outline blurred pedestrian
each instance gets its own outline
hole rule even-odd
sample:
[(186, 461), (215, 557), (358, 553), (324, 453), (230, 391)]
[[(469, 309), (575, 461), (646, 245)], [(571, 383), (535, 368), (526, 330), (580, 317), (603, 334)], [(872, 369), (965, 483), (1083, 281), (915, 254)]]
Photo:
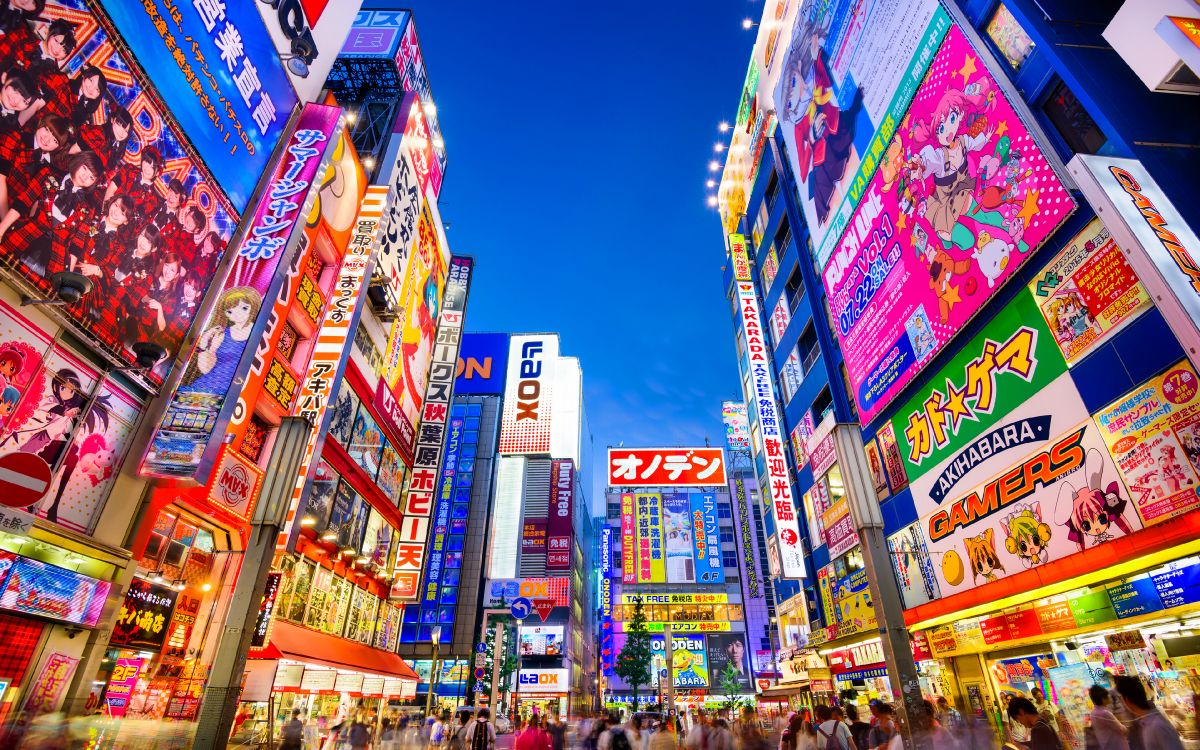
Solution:
[(546, 725), (546, 730), (550, 739), (551, 750), (565, 750), (566, 742), (566, 733), (567, 727), (561, 720), (557, 711), (552, 711), (549, 715)]
[(767, 750), (768, 744), (755, 710), (752, 706), (746, 706), (739, 721), (735, 724), (734, 733), (735, 744), (738, 750)]
[(282, 728), (281, 735), (280, 750), (302, 750), (304, 741), (304, 723), (301, 717), (302, 711), (297, 708), (292, 711), (291, 718)]
[(870, 728), (866, 744), (861, 750), (899, 750), (903, 745), (895, 719), (895, 712), (891, 705), (879, 702), (870, 704), (875, 717), (875, 726)]
[(957, 736), (961, 735), (963, 724), (961, 713), (954, 707), (949, 702), (945, 696), (938, 696), (937, 703), (936, 717), (939, 724), (950, 731)]
[(845, 709), (845, 713), (847, 718), (847, 723), (856, 746), (861, 750), (866, 748), (871, 727), (868, 723), (860, 720), (858, 710), (856, 706), (852, 704), (848, 704)]
[(1114, 714), (1110, 707), (1111, 699), (1108, 689), (1095, 683), (1089, 690), (1089, 696), (1093, 704), (1093, 709), (1089, 714), (1090, 724), (1085, 730), (1085, 745), (1096, 750), (1129, 750), (1129, 743), (1127, 738), (1129, 731)]
[(706, 711), (701, 708), (696, 710), (694, 723), (685, 740), (685, 745), (688, 750), (707, 750), (708, 739), (710, 730)]
[(496, 736), (494, 727), (490, 721), (490, 711), (486, 708), (482, 708), (477, 712), (476, 716), (467, 726), (465, 733), (465, 745), (468, 750), (495, 750), (495, 744)]
[(711, 723), (706, 750), (735, 750), (734, 745), (734, 741), (732, 733), (729, 729), (728, 722), (723, 718), (718, 717)]
[(1062, 750), (1061, 742), (1053, 726), (1038, 709), (1036, 705), (1028, 699), (1023, 697), (1014, 697), (1008, 704), (1008, 715), (1015, 723), (1029, 730), (1029, 738), (1023, 744), (1027, 750)]
[(1130, 750), (1183, 750), (1183, 744), (1179, 733), (1162, 712), (1149, 699), (1144, 685), (1141, 680), (1135, 677), (1122, 675), (1116, 677), (1116, 688), (1133, 719), (1129, 732), (1128, 739)]
[(372, 730), (365, 721), (362, 711), (356, 712), (353, 720), (350, 725), (347, 735), (351, 750), (367, 750), (371, 743), (372, 739)]

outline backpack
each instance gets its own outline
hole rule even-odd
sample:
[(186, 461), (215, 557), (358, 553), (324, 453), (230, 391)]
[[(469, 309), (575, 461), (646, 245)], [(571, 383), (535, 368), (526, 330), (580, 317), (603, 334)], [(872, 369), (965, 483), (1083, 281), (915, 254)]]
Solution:
[(460, 725), (453, 734), (449, 742), (449, 746), (450, 750), (463, 750), (465, 746), (465, 739), (466, 725)]
[(630, 742), (624, 730), (614, 727), (611, 731), (612, 735), (610, 745), (610, 750), (632, 750)]
[(834, 729), (832, 734), (826, 733), (819, 724), (816, 729), (819, 735), (825, 739), (825, 750), (847, 750), (843, 740), (840, 736), (838, 730), (838, 725), (835, 721)]
[(490, 740), (489, 725), (487, 721), (483, 720), (476, 720), (472, 735), (471, 750), (490, 750), (491, 745)]

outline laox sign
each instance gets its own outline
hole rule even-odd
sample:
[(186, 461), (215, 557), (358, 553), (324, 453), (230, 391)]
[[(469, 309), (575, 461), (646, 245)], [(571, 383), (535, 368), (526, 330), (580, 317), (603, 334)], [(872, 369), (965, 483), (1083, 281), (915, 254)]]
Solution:
[(537, 420), (540, 401), (541, 387), (540, 377), (542, 372), (542, 360), (543, 344), (538, 341), (526, 341), (521, 348), (521, 357), (519, 375), (521, 379), (517, 388), (516, 421), (530, 419)]

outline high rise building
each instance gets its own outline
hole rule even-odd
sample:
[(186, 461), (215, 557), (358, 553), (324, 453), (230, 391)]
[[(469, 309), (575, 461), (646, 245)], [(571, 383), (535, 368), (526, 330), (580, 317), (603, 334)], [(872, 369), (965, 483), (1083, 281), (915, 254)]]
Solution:
[[(729, 263), (725, 275), (746, 396), (778, 607), (780, 685), (767, 692), (796, 704), (895, 698), (920, 711), (920, 699), (945, 696), (963, 711), (991, 721), (1003, 694), (1042, 685), (1082, 738), (1082, 704), (1070, 700), (1071, 685), (1099, 680), (1095, 668), (1141, 676), (1159, 689), (1172, 691), (1191, 648), (1177, 629), (1187, 627), (1196, 551), (1185, 539), (1196, 521), (1187, 407), (1196, 391), (1190, 261), (1194, 253), (1196, 134), (1175, 130), (1195, 83), (1194, 46), (1182, 43), (1198, 14), (1184, 3), (1116, 3), (1072, 9), (1016, 0), (999, 3), (914, 3), (857, 14), (850, 3), (766, 3), (716, 196)], [(1145, 419), (1132, 413), (1143, 403), (1158, 404)]]

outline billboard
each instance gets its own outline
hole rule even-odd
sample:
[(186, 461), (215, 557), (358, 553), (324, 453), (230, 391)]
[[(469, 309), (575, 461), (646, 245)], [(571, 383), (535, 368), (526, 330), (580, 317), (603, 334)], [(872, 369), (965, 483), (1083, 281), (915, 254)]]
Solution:
[(534, 599), (552, 599), (555, 607), (570, 606), (570, 579), (566, 577), (546, 578), (492, 579), (488, 581), (484, 598), (485, 606), (499, 606), (502, 602), (506, 605), (519, 597)]
[(498, 454), (542, 454), (551, 451), (551, 411), (553, 374), (558, 353), (559, 338), (554, 334), (513, 335), (510, 339), (504, 401)]
[(720, 583), (724, 581), (724, 573), (715, 493), (688, 492), (628, 493), (622, 495), (622, 559), (621, 563), (622, 581), (626, 583)]
[[(168, 351), (150, 378), (165, 378), (209, 286), (238, 216), (232, 215), (211, 172), (192, 156), (179, 125), (152, 95), (149, 82), (83, 0), (52, 0), (35, 4), (40, 13), (13, 9), (6, 24), (0, 63), (17, 88), (29, 91), (6, 116), (9, 145), (1, 162), (0, 212), (15, 218), (2, 230), (5, 264), (47, 296), (52, 293), (51, 275), (70, 269), (92, 280), (93, 291), (76, 304), (59, 308), (71, 322), (110, 353), (133, 364), (132, 343), (148, 340)], [(50, 206), (66, 219), (55, 222), (41, 206)], [(252, 187), (266, 164), (250, 177), (237, 180)], [(35, 152), (35, 133), (44, 148)]]
[(637, 583), (636, 561), (637, 557), (637, 532), (635, 504), (634, 494), (624, 492), (621, 496), (621, 515), (622, 583), (627, 584)]
[(168, 0), (145, 0), (141, 3), (101, 0), (103, 7), (143, 70), (151, 72), (157, 93), (238, 211), (245, 209), (259, 177), (263, 173), (298, 100), (257, 10), (249, 3), (209, 2), (175, 3)]
[(271, 3), (258, 3), (259, 10), (279, 56), (285, 58), (288, 77), (301, 101), (314, 101), (319, 99), (335, 59), (345, 40), (363, 0), (276, 0)]
[(284, 280), (278, 269), (294, 250), (315, 194), (311, 187), (330, 157), (341, 114), (340, 108), (311, 104), (305, 106), (239, 247), (213, 311), (204, 322), (184, 375), (153, 435), (141, 468), (143, 475), (204, 481), (237, 400), (235, 382), (247, 374), (254, 354), (248, 343), (260, 339), (271, 318), (262, 308), (277, 297)]
[(572, 460), (553, 460), (551, 471), (551, 493), (546, 530), (546, 571), (561, 571), (570, 570), (573, 544), (574, 540), (573, 529), (574, 465)]
[(568, 669), (521, 669), (518, 674), (518, 693), (566, 693), (570, 686)]
[(690, 493), (690, 500), (685, 507), (689, 511), (688, 518), (691, 527), (693, 547), (692, 552), (695, 562), (695, 578), (697, 583), (723, 583), (725, 579), (716, 503), (716, 496), (712, 493)]
[(1136, 511), (1146, 525), (1158, 523), (1194, 510), (1200, 505), (1200, 498), (1197, 493), (1200, 488), (1200, 380), (1189, 362), (1181, 361), (1165, 372), (1124, 395), (1096, 414), (1095, 418), (1133, 501)]
[[(672, 661), (671, 666), (674, 688), (705, 688), (709, 686), (710, 677), (706, 641), (706, 635), (672, 635)], [(654, 684), (666, 676), (665, 635), (650, 635), (652, 659), (655, 666), (652, 677)]]
[(725, 426), (727, 447), (732, 451), (750, 450), (750, 431), (746, 405), (740, 402), (726, 401), (722, 405), (722, 418)]
[(662, 509), (662, 495), (658, 493), (638, 493), (634, 496), (637, 540), (637, 583), (661, 583), (666, 581), (665, 550), (663, 542)]
[(1027, 287), (1034, 298), (1068, 364), (1076, 362), (1151, 306), (1149, 294), (1100, 219), (1094, 219), (1067, 243)]
[(832, 247), (851, 220), (851, 213), (862, 196), (862, 186), (873, 174), (891, 130), (899, 124), (934, 51), (951, 22), (936, 0), (876, 2), (865, 9), (853, 0), (802, 0), (791, 27), (783, 30), (787, 45), (782, 54), (771, 95), (797, 183), (802, 212), (812, 240), (818, 266), (826, 264)]
[(519, 631), (519, 648), (518, 652), (520, 656), (559, 656), (563, 655), (564, 631), (564, 625), (538, 625), (536, 626), (522, 626)]
[(707, 656), (712, 685), (715, 690), (723, 686), (725, 673), (731, 667), (736, 676), (738, 686), (744, 692), (752, 692), (749, 653), (745, 634), (707, 634)]
[(764, 494), (764, 502), (770, 509), (776, 532), (773, 537), (780, 560), (781, 573), (784, 578), (801, 579), (805, 577), (804, 554), (786, 454), (787, 440), (780, 425), (781, 418), (775, 393), (770, 352), (762, 328), (760, 309), (753, 282), (740, 280), (736, 283), (743, 334), (746, 338), (746, 355), (749, 361), (751, 394), (759, 427), (757, 450), (766, 464), (768, 485), (760, 489)]
[(870, 422), (986, 303), (1075, 208), (1074, 203), (991, 75), (985, 69), (958, 27), (949, 30), (906, 114), (909, 129), (898, 129), (882, 155), (882, 165), (864, 188), (862, 200), (834, 252), (823, 265), (823, 282), (863, 424)]
[(905, 610), (940, 598), (932, 563), (919, 524), (913, 524), (887, 538), (888, 549), (891, 554), (891, 560)]
[(616, 487), (719, 486), (727, 483), (723, 450), (719, 448), (608, 448), (608, 485)]
[(463, 338), (455, 383), (455, 393), (477, 395), (500, 395), (503, 391), (509, 345), (507, 333), (466, 333)]

